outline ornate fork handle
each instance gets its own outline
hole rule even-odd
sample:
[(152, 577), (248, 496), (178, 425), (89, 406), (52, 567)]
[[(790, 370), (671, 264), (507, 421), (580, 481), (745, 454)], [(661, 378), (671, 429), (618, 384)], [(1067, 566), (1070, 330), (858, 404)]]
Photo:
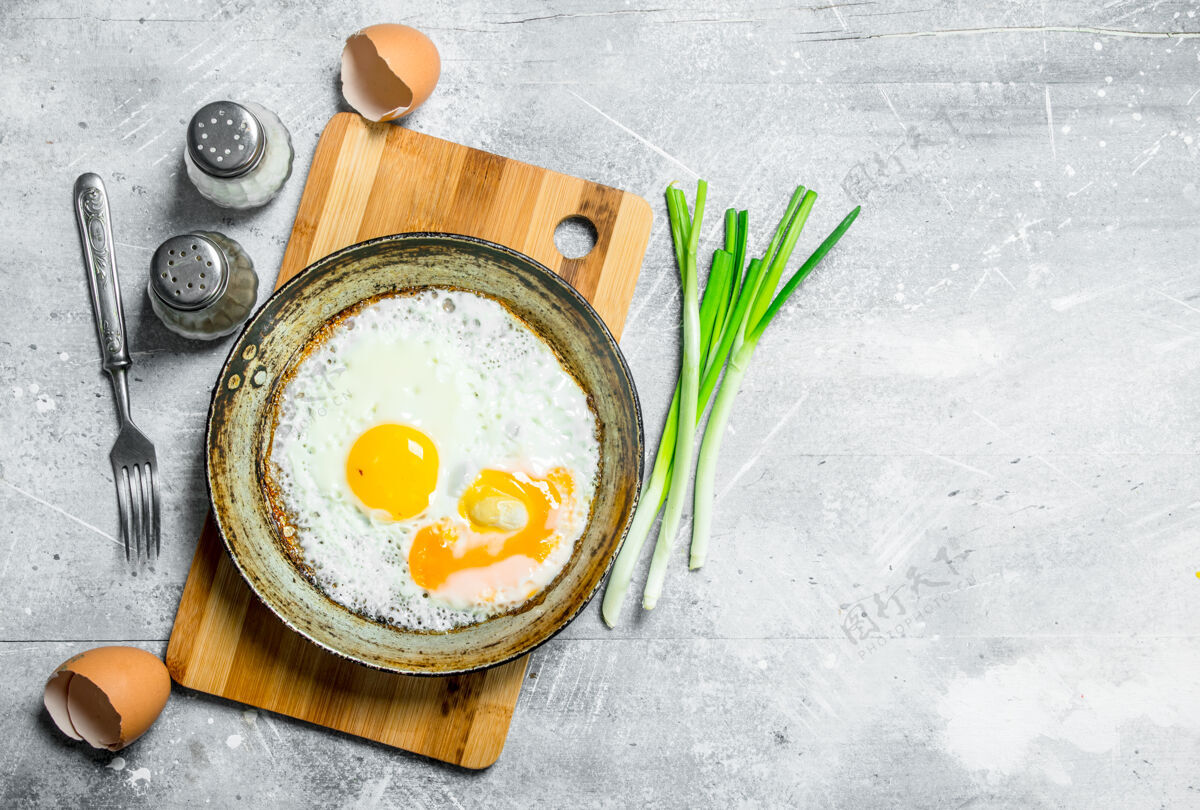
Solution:
[(108, 198), (100, 177), (93, 173), (85, 173), (76, 180), (74, 191), (74, 203), (104, 368), (108, 373), (131, 366), (131, 360), (127, 349), (125, 327), (113, 243)]

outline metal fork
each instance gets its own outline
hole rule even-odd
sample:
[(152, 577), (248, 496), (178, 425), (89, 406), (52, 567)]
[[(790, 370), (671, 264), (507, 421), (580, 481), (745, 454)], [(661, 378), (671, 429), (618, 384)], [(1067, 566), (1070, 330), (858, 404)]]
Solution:
[(157, 479), (158, 469), (153, 444), (131, 421), (127, 372), (132, 364), (128, 351), (107, 195), (100, 177), (93, 173), (85, 173), (77, 179), (74, 189), (74, 203), (104, 370), (110, 375), (121, 425), (119, 434), (110, 454), (118, 500), (121, 534), (128, 560), (132, 553), (139, 557), (159, 554), (160, 547), (160, 510)]

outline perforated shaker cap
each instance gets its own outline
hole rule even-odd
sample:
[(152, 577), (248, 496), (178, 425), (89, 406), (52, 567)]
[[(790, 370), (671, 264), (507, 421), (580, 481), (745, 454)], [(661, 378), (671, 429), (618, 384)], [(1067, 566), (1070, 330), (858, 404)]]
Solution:
[(188, 126), (187, 143), (190, 157), (202, 171), (216, 177), (236, 177), (252, 170), (260, 161), (265, 148), (266, 137), (261, 123), (248, 108), (231, 101), (226, 100), (209, 103), (196, 112)]
[(192, 233), (172, 237), (160, 245), (152, 257), (151, 288), (156, 296), (166, 305), (176, 310), (193, 311), (207, 307), (221, 297), (228, 285), (229, 267), (224, 253), (214, 241), (200, 234)]

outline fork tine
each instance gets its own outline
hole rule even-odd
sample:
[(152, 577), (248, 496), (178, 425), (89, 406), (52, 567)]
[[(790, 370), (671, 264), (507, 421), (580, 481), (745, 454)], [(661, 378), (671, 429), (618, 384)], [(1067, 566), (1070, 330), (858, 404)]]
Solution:
[(131, 494), (131, 505), (133, 545), (135, 557), (140, 560), (143, 554), (142, 547), (143, 534), (140, 472), (137, 464), (133, 463), (127, 467), (128, 477)]
[(154, 466), (153, 462), (149, 462), (145, 465), (146, 477), (149, 489), (149, 496), (148, 501), (151, 511), (151, 535), (155, 548), (154, 553), (156, 557), (160, 555), (161, 544), (160, 521), (160, 503), (156, 484)]
[(153, 505), (151, 495), (151, 488), (149, 462), (147, 461), (139, 465), (140, 490), (142, 509), (142, 525), (147, 559), (154, 555), (153, 545)]
[(148, 480), (148, 471), (145, 464), (139, 464), (139, 476), (143, 535), (144, 539), (147, 558), (152, 557), (152, 508), (149, 497)]
[(114, 468), (114, 479), (117, 491), (119, 511), (119, 520), (121, 528), (121, 534), (124, 545), (127, 562), (131, 557), (130, 543), (131, 535), (131, 519), (130, 500), (131, 496), (128, 489), (128, 470), (123, 467)]
[(133, 520), (134, 524), (135, 549), (139, 562), (144, 558), (144, 547), (143, 543), (145, 535), (144, 516), (144, 500), (142, 496), (141, 473), (139, 463), (130, 463), (130, 483), (133, 494), (132, 503)]

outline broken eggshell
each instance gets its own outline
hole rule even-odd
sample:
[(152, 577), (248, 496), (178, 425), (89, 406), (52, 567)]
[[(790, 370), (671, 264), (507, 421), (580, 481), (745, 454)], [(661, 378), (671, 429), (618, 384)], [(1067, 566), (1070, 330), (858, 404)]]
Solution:
[(155, 656), (140, 649), (123, 646), (109, 646), (94, 649), (74, 656), (59, 666), (47, 682), (44, 691), (44, 704), (54, 722), (63, 733), (75, 740), (84, 740), (94, 747), (117, 751), (131, 743), (147, 731), (164, 708), (170, 692), (170, 677), (164, 664)]
[(349, 37), (342, 52), (341, 79), (343, 96), (354, 109), (370, 121), (391, 121), (410, 114), (429, 97), (437, 83), (440, 73), (440, 59), (436, 46), (425, 34), (408, 26), (397, 24), (379, 24), (365, 28)]

